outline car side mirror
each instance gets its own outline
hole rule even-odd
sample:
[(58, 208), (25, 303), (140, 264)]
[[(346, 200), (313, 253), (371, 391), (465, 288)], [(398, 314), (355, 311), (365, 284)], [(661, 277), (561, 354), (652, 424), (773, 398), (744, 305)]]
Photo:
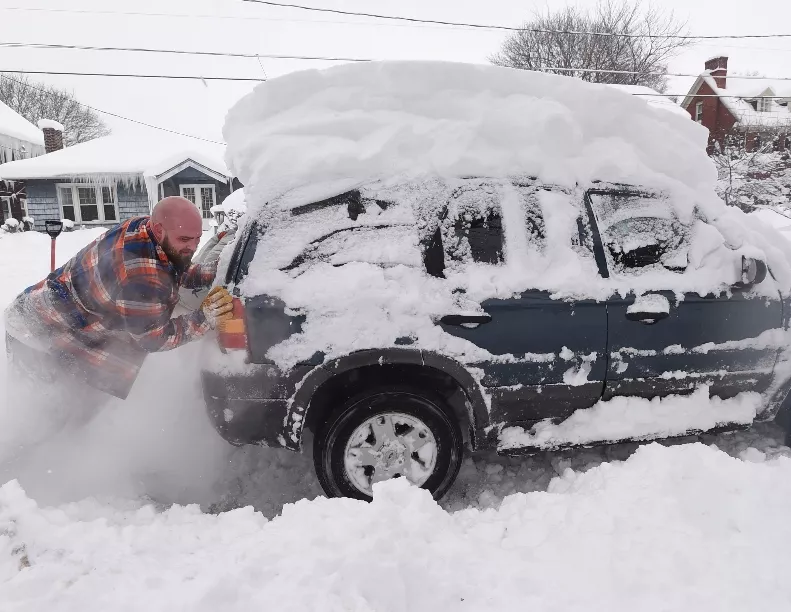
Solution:
[(767, 267), (764, 261), (742, 256), (742, 263), (741, 280), (735, 284), (736, 287), (745, 289), (761, 283), (765, 279), (767, 272)]

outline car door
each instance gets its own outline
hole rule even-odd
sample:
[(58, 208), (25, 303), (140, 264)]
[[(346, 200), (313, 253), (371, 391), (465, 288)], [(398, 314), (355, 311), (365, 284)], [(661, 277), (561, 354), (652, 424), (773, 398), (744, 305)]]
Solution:
[[(563, 419), (575, 410), (593, 405), (602, 396), (606, 366), (606, 303), (593, 300), (571, 300), (553, 299), (549, 290), (528, 287), (507, 298), (487, 299), (480, 303), (485, 314), (473, 314), (467, 317), (451, 313), (440, 322), (445, 332), (470, 341), (493, 356), (469, 365), (480, 374), (479, 379), (491, 398), (491, 422), (496, 423), (525, 423), (547, 418)], [(552, 211), (564, 204), (567, 208), (562, 224), (547, 223), (541, 201), (552, 196), (548, 189), (526, 184), (515, 184), (486, 192), (486, 186), (473, 184), (451, 196), (443, 239), (445, 260), (458, 274), (448, 274), (449, 278), (482, 278), (501, 279), (518, 273), (520, 266), (546, 264), (545, 250), (547, 242), (560, 239), (567, 242), (568, 253), (583, 252), (590, 260), (592, 272), (596, 274), (588, 221), (581, 199), (568, 194), (556, 194), (563, 202), (552, 202)], [(570, 216), (578, 216), (572, 235), (554, 235), (556, 225), (564, 225)], [(462, 295), (470, 287), (459, 286), (456, 290)], [(552, 270), (541, 270), (538, 279)], [(488, 201), (483, 213), (479, 205)]]
[(711, 394), (726, 398), (743, 391), (763, 391), (768, 386), (779, 349), (773, 342), (771, 330), (782, 326), (782, 305), (779, 294), (777, 299), (762, 297), (757, 292), (732, 286), (729, 293), (702, 295), (689, 291), (681, 293), (680, 300), (674, 291), (660, 291), (646, 283), (646, 274), (682, 275), (687, 266), (694, 231), (717, 232), (699, 220), (684, 225), (675, 215), (670, 202), (655, 194), (623, 190), (593, 190), (588, 193), (588, 201), (595, 217), (608, 274), (630, 290), (623, 295), (613, 295), (608, 301), (608, 332), (609, 358), (605, 396), (634, 395), (649, 397), (690, 392), (701, 384), (710, 385)]

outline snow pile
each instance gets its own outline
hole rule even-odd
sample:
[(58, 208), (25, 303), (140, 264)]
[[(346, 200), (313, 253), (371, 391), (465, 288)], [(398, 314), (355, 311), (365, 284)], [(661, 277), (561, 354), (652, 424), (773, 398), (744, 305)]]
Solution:
[(398, 175), (472, 176), (505, 177), (525, 174), (569, 186), (598, 179), (689, 191), (713, 186), (716, 176), (705, 152), (708, 131), (691, 121), (668, 113), (658, 113), (633, 96), (568, 77), (490, 66), (432, 62), (374, 62), (293, 73), (263, 83), (230, 110), (224, 128), (229, 166), (245, 185), (248, 201), (257, 210), (276, 199), (286, 207), (333, 195), (359, 184)]
[(56, 131), (62, 132), (65, 130), (64, 126), (60, 123), (54, 120), (46, 119), (40, 119), (37, 123), (38, 127), (42, 130), (47, 129), (52, 129)]
[(791, 459), (766, 460), (758, 450), (745, 455), (744, 462), (699, 444), (669, 449), (653, 445), (642, 448), (625, 463), (605, 464), (580, 475), (569, 469), (552, 481), (547, 492), (510, 496), (496, 509), (446, 513), (425, 493), (401, 479), (376, 485), (373, 504), (343, 499), (301, 502), (285, 507), (282, 516), (270, 522), (247, 507), (216, 516), (201, 514), (197, 507), (174, 507), (160, 515), (151, 508), (113, 509), (88, 501), (57, 508), (41, 508), (14, 482), (0, 488), (0, 601), (13, 602), (16, 609), (61, 612), (84, 610), (256, 609), (278, 602), (279, 610), (329, 610), (498, 611), (526, 607), (544, 610), (739, 611), (756, 607), (781, 610), (791, 606), (784, 572), (791, 535), (787, 512), (791, 499)]
[(649, 87), (637, 85), (611, 84), (606, 84), (606, 86), (616, 89), (637, 97), (653, 108), (660, 110), (671, 112), (682, 117), (687, 120), (691, 119), (689, 113), (678, 104), (668, 97)]
[(721, 425), (734, 423), (747, 425), (751, 424), (762, 405), (761, 395), (754, 393), (742, 393), (731, 399), (723, 400), (717, 397), (709, 398), (709, 387), (702, 385), (690, 395), (648, 399), (636, 397), (616, 397), (607, 401), (601, 401), (589, 409), (576, 410), (570, 417), (556, 425), (549, 418), (540, 422), (527, 431), (520, 427), (505, 427), (500, 431), (498, 449), (503, 450), (524, 447), (544, 448), (549, 449), (598, 442), (616, 442), (630, 439), (635, 440), (661, 438), (683, 435), (696, 431), (706, 431)]

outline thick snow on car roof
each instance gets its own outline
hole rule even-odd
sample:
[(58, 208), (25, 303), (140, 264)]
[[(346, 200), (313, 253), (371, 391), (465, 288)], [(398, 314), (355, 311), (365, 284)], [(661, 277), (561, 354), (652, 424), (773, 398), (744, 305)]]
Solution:
[(640, 99), (615, 90), (568, 77), (492, 66), (437, 62), (372, 62), (294, 73), (262, 83), (233, 107), (226, 118), (227, 163), (245, 186), (248, 201), (254, 208), (279, 199), (281, 205), (292, 206), (336, 194), (363, 183), (400, 174), (413, 178), (419, 175), (504, 177), (527, 174), (548, 182), (570, 186), (598, 179), (645, 185), (658, 189), (712, 187), (717, 175), (705, 151), (708, 135), (706, 129), (682, 116), (657, 112)]

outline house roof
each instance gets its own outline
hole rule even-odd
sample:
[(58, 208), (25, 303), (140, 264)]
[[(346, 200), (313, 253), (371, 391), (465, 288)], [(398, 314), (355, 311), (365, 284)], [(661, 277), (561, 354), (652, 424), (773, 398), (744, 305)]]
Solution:
[[(727, 81), (728, 87), (724, 89), (718, 87), (715, 80), (710, 71), (704, 71), (697, 79), (682, 103), (682, 108), (687, 108), (694, 98), (703, 83), (707, 84), (714, 94), (718, 96), (724, 105), (739, 123), (745, 126), (769, 128), (791, 126), (791, 109), (787, 106), (781, 106), (773, 101), (771, 111), (759, 111), (755, 109), (745, 100), (754, 99), (762, 95), (779, 96), (786, 96), (785, 87), (780, 85), (781, 94), (776, 88), (777, 83), (773, 83), (769, 80), (757, 79), (750, 79), (732, 86)], [(766, 91), (771, 88), (771, 92)]]
[(669, 98), (662, 95), (655, 90), (646, 86), (634, 85), (608, 84), (611, 87), (636, 96), (643, 100), (653, 107), (675, 113), (688, 119), (690, 118), (689, 114), (678, 104), (674, 102)]
[(211, 173), (221, 176), (225, 180), (232, 178), (222, 158), (224, 146), (199, 143), (184, 138), (166, 137), (155, 138), (132, 138), (112, 135), (93, 140), (34, 158), (16, 161), (0, 166), (0, 178), (16, 180), (23, 179), (66, 179), (77, 178), (101, 181), (118, 179), (129, 180), (138, 177), (157, 179), (179, 164), (191, 160)]
[(44, 139), (43, 132), (5, 104), (0, 101), (0, 136), (8, 136), (26, 142), (37, 145), (44, 146)]

